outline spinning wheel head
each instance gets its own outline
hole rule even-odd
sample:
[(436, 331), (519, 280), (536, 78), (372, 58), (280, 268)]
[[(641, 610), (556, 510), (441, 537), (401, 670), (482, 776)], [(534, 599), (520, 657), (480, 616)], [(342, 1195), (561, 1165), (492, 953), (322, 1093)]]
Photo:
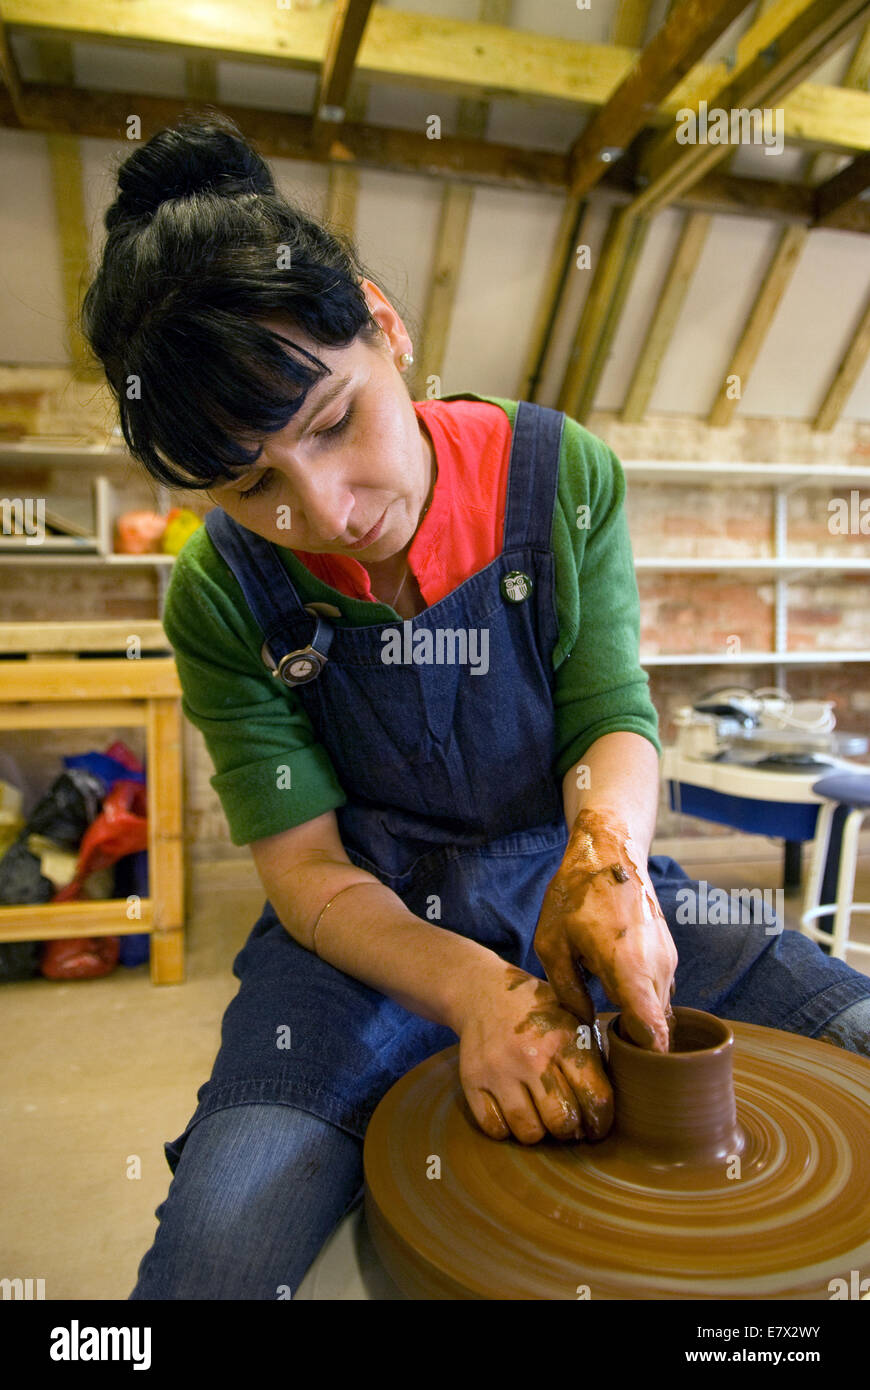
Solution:
[[(429, 1299), (699, 1299), (830, 1298), (834, 1280), (870, 1275), (870, 1212), (867, 1197), (870, 1138), (870, 1061), (802, 1036), (702, 1015), (703, 1032), (690, 1034), (698, 1020), (678, 1020), (677, 1047), (687, 1046), (690, 1036), (708, 1045), (663, 1055), (649, 1053), (620, 1037), (614, 1020), (607, 1031), (617, 1118), (610, 1136), (599, 1143), (564, 1143), (548, 1137), (536, 1145), (491, 1140), (478, 1128), (463, 1097), (456, 1045), (411, 1070), (385, 1095), (370, 1123), (365, 1142), (366, 1215), (373, 1242), (392, 1277), (409, 1297)], [(666, 1104), (650, 1103), (649, 1069), (658, 1065), (665, 1076)], [(683, 1105), (694, 1075), (705, 1078), (695, 1087), (695, 1112)], [(667, 1080), (683, 1068), (683, 1080)]]

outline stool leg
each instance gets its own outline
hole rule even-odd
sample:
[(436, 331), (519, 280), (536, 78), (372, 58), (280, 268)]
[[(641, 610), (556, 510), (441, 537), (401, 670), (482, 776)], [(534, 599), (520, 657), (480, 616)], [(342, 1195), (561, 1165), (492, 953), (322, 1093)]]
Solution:
[(830, 801), (826, 801), (819, 806), (811, 860), (807, 876), (802, 913), (801, 928), (802, 933), (812, 937), (812, 933), (809, 929), (813, 924), (804, 921), (805, 914), (821, 905), (821, 888), (826, 862), (833, 818), (837, 803)]
[(839, 959), (845, 959), (845, 952), (848, 941), (857, 866), (858, 842), (859, 833), (867, 810), (859, 807), (852, 810), (847, 817), (843, 831), (837, 890), (837, 901), (833, 932), (832, 955)]

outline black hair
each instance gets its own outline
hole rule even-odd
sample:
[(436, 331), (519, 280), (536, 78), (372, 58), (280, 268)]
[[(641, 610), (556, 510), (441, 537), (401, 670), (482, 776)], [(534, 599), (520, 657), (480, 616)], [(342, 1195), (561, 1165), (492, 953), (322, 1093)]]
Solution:
[(317, 342), (333, 347), (349, 346), (357, 336), (374, 345), (382, 333), (368, 306), (359, 280), (368, 276), (350, 239), (318, 222), (277, 192), (271, 171), (234, 122), (210, 107), (205, 114), (185, 112), (175, 125), (160, 131), (126, 158), (117, 171), (117, 196), (103, 218), (107, 234), (98, 270), (82, 301), (81, 328), (104, 370), (119, 409), (121, 430), (130, 452), (160, 483), (199, 490), (235, 478), (259, 456), (258, 438), (283, 428), (301, 406), (310, 388), (330, 371), (320, 359), (257, 321), (281, 314)]

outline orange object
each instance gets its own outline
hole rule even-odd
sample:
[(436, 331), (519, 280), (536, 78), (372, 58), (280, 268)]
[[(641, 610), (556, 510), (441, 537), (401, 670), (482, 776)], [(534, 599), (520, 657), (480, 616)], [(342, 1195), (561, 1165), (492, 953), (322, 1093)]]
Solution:
[(161, 553), (161, 542), (167, 523), (167, 518), (151, 511), (140, 510), (123, 513), (117, 520), (117, 553), (128, 554)]

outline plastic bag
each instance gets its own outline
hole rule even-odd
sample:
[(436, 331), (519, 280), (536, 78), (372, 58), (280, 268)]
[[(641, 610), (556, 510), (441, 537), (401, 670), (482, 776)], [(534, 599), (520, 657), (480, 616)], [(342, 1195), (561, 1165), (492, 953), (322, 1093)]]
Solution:
[(77, 938), (44, 942), (40, 962), (40, 970), (43, 976), (50, 979), (68, 979), (99, 978), (112, 972), (117, 966), (121, 939), (116, 936), (92, 938)]
[(104, 784), (85, 770), (73, 768), (61, 774), (30, 814), (26, 827), (26, 832), (43, 835), (62, 848), (73, 850), (78, 849), (86, 829), (97, 816), (104, 793)]
[(0, 861), (0, 905), (17, 905), (49, 902), (55, 894), (55, 887), (48, 878), (42, 875), (39, 857), (30, 852), (21, 840), (10, 847)]

